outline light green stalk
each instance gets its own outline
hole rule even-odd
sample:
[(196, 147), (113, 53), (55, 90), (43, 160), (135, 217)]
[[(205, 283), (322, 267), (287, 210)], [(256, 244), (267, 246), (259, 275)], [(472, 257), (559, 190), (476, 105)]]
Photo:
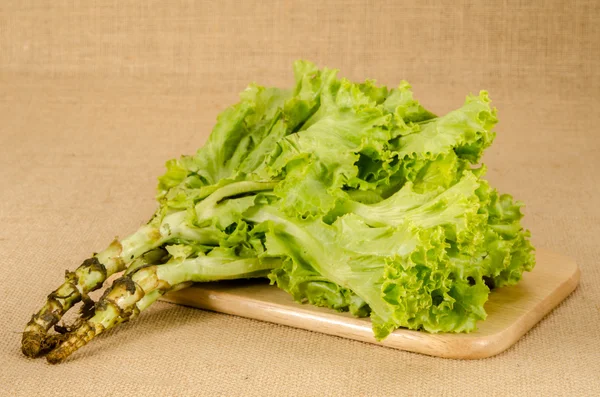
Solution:
[[(212, 231), (199, 228), (190, 227), (187, 222), (187, 214), (185, 210), (165, 215), (157, 225), (153, 222), (143, 226), (133, 234), (121, 240), (116, 240), (104, 250), (87, 260), (74, 272), (67, 272), (64, 283), (47, 297), (47, 301), (38, 313), (34, 314), (26, 327), (22, 337), (22, 351), (27, 356), (36, 358), (45, 347), (49, 329), (58, 323), (67, 311), (82, 299), (89, 304), (88, 293), (101, 287), (106, 279), (113, 274), (123, 271), (127, 265), (145, 253), (173, 240), (180, 239), (207, 245), (218, 245), (218, 238)], [(196, 205), (195, 209), (198, 219), (210, 217), (211, 210), (224, 198), (250, 192), (270, 190), (276, 185), (271, 182), (259, 182), (243, 181), (230, 184), (218, 189)]]
[(134, 317), (149, 306), (165, 293), (172, 290), (186, 287), (192, 282), (199, 282), (242, 278), (265, 277), (272, 268), (280, 264), (276, 259), (259, 260), (258, 258), (251, 258), (235, 260), (203, 256), (182, 261), (139, 268), (133, 272), (117, 279), (97, 303), (94, 316), (88, 320), (72, 333), (70, 337), (57, 348), (48, 354), (47, 359), (51, 364), (60, 363), (75, 351), (91, 341), (94, 337), (118, 324)]
[(144, 226), (127, 238), (120, 241), (114, 240), (106, 249), (86, 260), (73, 272), (66, 271), (65, 282), (47, 297), (46, 302), (39, 312), (33, 315), (26, 327), (22, 337), (22, 350), (25, 355), (31, 357), (37, 356), (44, 347), (48, 330), (55, 325), (72, 306), (82, 300), (89, 304), (88, 293), (101, 287), (106, 279), (113, 274), (124, 270), (126, 263), (147, 251), (155, 247), (160, 239), (160, 235), (155, 228)]

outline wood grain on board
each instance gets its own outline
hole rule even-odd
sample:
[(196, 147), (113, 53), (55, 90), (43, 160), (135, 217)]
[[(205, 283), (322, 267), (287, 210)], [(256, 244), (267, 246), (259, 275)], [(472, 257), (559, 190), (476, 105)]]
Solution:
[(537, 253), (537, 265), (531, 273), (526, 273), (518, 285), (494, 290), (485, 306), (489, 318), (478, 323), (478, 331), (469, 334), (429, 333), (402, 329), (398, 329), (381, 342), (376, 341), (372, 333), (370, 320), (366, 318), (356, 318), (347, 313), (339, 313), (332, 310), (295, 302), (288, 294), (264, 281), (249, 280), (199, 284), (183, 290), (173, 292), (163, 297), (165, 301), (304, 329), (418, 353), (448, 358), (467, 359), (485, 358), (498, 354), (511, 346), (572, 292), (578, 284), (580, 272), (578, 266), (572, 259), (541, 248)]

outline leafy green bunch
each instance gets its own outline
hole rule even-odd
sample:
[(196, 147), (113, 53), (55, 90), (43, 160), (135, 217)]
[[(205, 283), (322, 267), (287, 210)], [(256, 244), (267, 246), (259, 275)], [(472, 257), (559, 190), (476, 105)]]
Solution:
[[(337, 77), (337, 70), (319, 69), (311, 62), (299, 61), (294, 64), (295, 85), (291, 90), (250, 85), (241, 95), (240, 102), (221, 113), (207, 143), (194, 154), (167, 162), (167, 172), (159, 178), (158, 208), (150, 222), (135, 233), (88, 259), (51, 295), (43, 309), (32, 318), (23, 337), (23, 351), (30, 356), (53, 348), (47, 359), (58, 363), (102, 331), (133, 317), (166, 292), (198, 282), (238, 278), (265, 277), (299, 301), (371, 318), (375, 337), (381, 340), (399, 327), (436, 332), (470, 332), (486, 317), (484, 306), (491, 289), (519, 282), (523, 271), (532, 270), (535, 260), (528, 233), (520, 224), (522, 204), (492, 188), (483, 177), (486, 168), (479, 163), (484, 150), (492, 144), (497, 117), (486, 92), (468, 97), (462, 107), (443, 116), (434, 115), (413, 98), (410, 85), (405, 82), (390, 90), (371, 81), (356, 83)], [(53, 339), (47, 332), (77, 300), (89, 301), (87, 292), (100, 287), (110, 274), (126, 271), (66, 336)]]

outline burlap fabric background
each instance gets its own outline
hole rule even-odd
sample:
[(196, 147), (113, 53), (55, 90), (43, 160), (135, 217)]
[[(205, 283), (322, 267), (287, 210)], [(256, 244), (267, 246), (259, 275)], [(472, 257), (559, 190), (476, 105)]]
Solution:
[[(0, 394), (25, 396), (206, 395), (525, 395), (599, 395), (600, 389), (600, 272), (598, 243), (600, 234), (600, 138), (600, 7), (598, 1), (488, 2), (410, 2), (320, 1), (313, 2), (171, 1), (3, 1), (0, 9)], [(413, 354), (271, 324), (159, 303), (134, 322), (102, 336), (58, 367), (20, 356), (20, 331), (48, 293), (60, 283), (65, 268), (74, 268), (94, 250), (102, 249), (116, 235), (124, 236), (145, 222), (154, 209), (155, 180), (167, 159), (196, 150), (205, 140), (219, 111), (235, 101), (238, 94), (250, 80), (275, 86), (292, 83), (291, 62), (299, 57), (341, 69), (341, 74), (354, 79), (374, 78), (390, 86), (409, 79), (418, 98), (438, 113), (460, 106), (466, 94), (487, 88), (499, 111), (498, 138), (485, 157), (492, 183), (527, 203), (525, 224), (532, 229), (534, 243), (576, 258), (582, 269), (582, 281), (577, 291), (509, 351), (482, 361), (453, 361)]]

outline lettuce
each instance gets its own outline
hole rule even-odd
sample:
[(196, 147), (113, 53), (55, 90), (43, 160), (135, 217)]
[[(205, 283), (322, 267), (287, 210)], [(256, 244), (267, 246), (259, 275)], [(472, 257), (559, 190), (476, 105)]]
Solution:
[[(159, 178), (157, 199), (159, 206), (151, 220), (132, 235), (115, 241), (86, 261), (74, 272), (67, 272), (64, 283), (49, 296), (46, 303), (27, 325), (22, 339), (22, 352), (31, 357), (59, 344), (47, 357), (50, 363), (59, 363), (97, 335), (145, 310), (163, 294), (199, 282), (265, 277), (298, 301), (371, 318), (375, 338), (381, 340), (399, 327), (435, 332), (469, 332), (475, 330), (478, 321), (486, 319), (485, 304), (492, 289), (512, 285), (535, 266), (535, 258), (528, 231), (520, 225), (522, 203), (496, 191), (484, 178), (486, 167), (479, 161), (495, 137), (496, 113), (485, 91), (467, 97), (462, 107), (439, 117), (425, 108), (413, 96), (410, 85), (404, 81), (391, 90), (370, 80), (358, 84), (337, 76), (337, 70), (319, 69), (308, 61), (294, 63), (295, 86), (290, 89), (270, 88), (252, 84), (241, 95), (240, 101), (221, 113), (207, 143), (194, 154), (168, 161), (166, 173)], [(69, 309), (83, 299), (85, 308), (76, 326), (65, 338), (46, 334)], [(92, 308), (87, 292), (100, 288), (109, 276), (123, 271)]]

